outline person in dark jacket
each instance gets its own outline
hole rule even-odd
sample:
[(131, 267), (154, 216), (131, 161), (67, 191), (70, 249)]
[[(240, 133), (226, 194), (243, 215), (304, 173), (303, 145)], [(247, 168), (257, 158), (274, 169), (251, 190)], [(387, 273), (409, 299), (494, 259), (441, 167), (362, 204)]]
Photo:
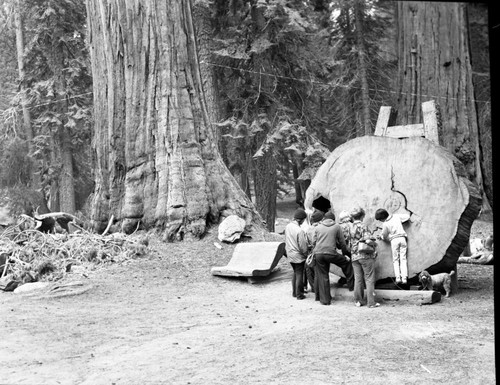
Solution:
[[(346, 278), (348, 287), (351, 292), (354, 288), (354, 278), (352, 266), (350, 260), (351, 253), (345, 241), (342, 229), (339, 225), (335, 223), (335, 215), (330, 211), (325, 214), (324, 218), (319, 225), (315, 228), (314, 245), (313, 251), (316, 257), (315, 284), (315, 297), (324, 305), (330, 305), (331, 301), (330, 282), (329, 278), (330, 264), (333, 263), (341, 268)], [(341, 250), (343, 254), (338, 254), (337, 249)]]

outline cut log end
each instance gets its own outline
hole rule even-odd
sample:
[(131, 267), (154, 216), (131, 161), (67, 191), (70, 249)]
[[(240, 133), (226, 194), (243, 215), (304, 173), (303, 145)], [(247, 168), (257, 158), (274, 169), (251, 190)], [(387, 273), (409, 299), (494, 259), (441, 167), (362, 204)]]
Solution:
[[(382, 224), (374, 219), (375, 210), (384, 208), (391, 213), (403, 213), (411, 215), (410, 221), (403, 225), (408, 237), (408, 247), (407, 258), (409, 277), (414, 277), (424, 270), (432, 274), (450, 271), (455, 266), (458, 259), (467, 244), (472, 224), (479, 214), (482, 200), (477, 186), (467, 179), (463, 165), (450, 153), (444, 148), (426, 139), (417, 137), (402, 139), (372, 136), (365, 136), (348, 141), (334, 150), (318, 171), (306, 193), (305, 207), (311, 209), (315, 201), (320, 197), (328, 199), (336, 216), (343, 210), (349, 211), (356, 206), (364, 207), (366, 214), (364, 223), (377, 234)], [(376, 265), (376, 280), (394, 276), (391, 247), (389, 242), (378, 241), (378, 255)], [(332, 272), (337, 275), (343, 275), (334, 265)]]

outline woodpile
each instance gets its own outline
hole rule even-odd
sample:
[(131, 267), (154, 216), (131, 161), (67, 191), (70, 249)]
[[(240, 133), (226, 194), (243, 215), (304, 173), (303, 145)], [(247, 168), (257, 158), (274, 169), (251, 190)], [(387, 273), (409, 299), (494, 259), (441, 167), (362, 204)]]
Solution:
[[(408, 265), (410, 278), (425, 270), (432, 274), (443, 272), (448, 272), (454, 268), (460, 255), (468, 243), (472, 223), (478, 216), (481, 206), (481, 195), (476, 185), (469, 180), (464, 166), (450, 153), (444, 148), (424, 138), (415, 137), (403, 139), (377, 136), (366, 136), (351, 140), (335, 149), (318, 171), (306, 193), (305, 207), (311, 209), (318, 198), (327, 198), (331, 203), (331, 210), (337, 215), (344, 210), (350, 210), (356, 206), (362, 206), (366, 212), (365, 222), (376, 234), (381, 223), (374, 220), (375, 211), (379, 208), (384, 208), (391, 213), (403, 213), (411, 215), (410, 222), (404, 226), (408, 236)], [(378, 256), (376, 266), (376, 279), (394, 277), (390, 243), (378, 241)], [(337, 275), (343, 274), (333, 266), (332, 272)]]
[(46, 233), (33, 229), (22, 230), (17, 224), (6, 228), (0, 232), (0, 275), (4, 281), (15, 282), (19, 284), (38, 281), (59, 281), (74, 270), (85, 268), (92, 268), (97, 265), (124, 261), (145, 255), (147, 251), (148, 237), (134, 237), (120, 233), (101, 235), (82, 230), (71, 233), (57, 234)]

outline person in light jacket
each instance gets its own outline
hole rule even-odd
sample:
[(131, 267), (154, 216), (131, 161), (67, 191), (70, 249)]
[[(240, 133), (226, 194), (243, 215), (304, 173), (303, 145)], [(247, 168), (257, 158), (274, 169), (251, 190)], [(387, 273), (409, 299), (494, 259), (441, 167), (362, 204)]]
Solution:
[(285, 227), (285, 251), (294, 272), (292, 278), (292, 296), (300, 300), (305, 299), (304, 288), (304, 275), (305, 261), (307, 257), (308, 248), (306, 235), (301, 225), (307, 217), (306, 211), (300, 208), (295, 211), (293, 220)]

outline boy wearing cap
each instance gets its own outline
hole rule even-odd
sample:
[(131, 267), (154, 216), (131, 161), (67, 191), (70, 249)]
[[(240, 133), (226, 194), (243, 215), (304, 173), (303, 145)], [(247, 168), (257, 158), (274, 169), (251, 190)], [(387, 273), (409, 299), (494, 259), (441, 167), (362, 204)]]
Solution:
[[(321, 222), (315, 229), (315, 238), (314, 251), (316, 258), (315, 283), (314, 289), (316, 298), (322, 305), (330, 305), (331, 301), (330, 282), (329, 278), (330, 262), (341, 268), (347, 280), (347, 286), (351, 292), (354, 288), (354, 277), (352, 267), (350, 260), (351, 253), (346, 244), (341, 227), (335, 223), (335, 215), (330, 211), (325, 214), (324, 218)], [(343, 254), (339, 254), (337, 249), (341, 249)]]
[(306, 211), (300, 208), (294, 212), (294, 218), (285, 228), (285, 248), (287, 257), (294, 271), (292, 278), (292, 295), (299, 300), (305, 299), (304, 288), (304, 273), (305, 261), (307, 257), (308, 248), (307, 244), (306, 235), (301, 225), (307, 217)]

